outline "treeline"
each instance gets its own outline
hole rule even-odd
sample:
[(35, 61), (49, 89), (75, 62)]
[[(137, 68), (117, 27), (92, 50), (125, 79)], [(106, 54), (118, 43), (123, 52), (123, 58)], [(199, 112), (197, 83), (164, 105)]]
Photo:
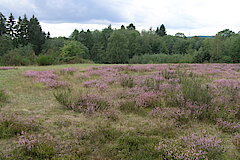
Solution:
[(178, 33), (174, 36), (167, 35), (164, 24), (156, 28), (156, 30), (152, 29), (140, 33), (132, 23), (127, 26), (122, 25), (120, 29), (112, 29), (111, 25), (101, 31), (97, 30), (93, 31), (88, 30), (84, 31), (75, 29), (68, 38), (62, 37), (50, 38), (50, 33), (45, 34), (42, 30), (38, 20), (34, 15), (28, 20), (26, 15), (15, 20), (12, 14), (7, 18), (0, 12), (0, 65), (33, 65), (37, 64), (42, 65), (69, 63), (118, 63), (116, 64), (125, 63), (201, 63), (205, 62), (228, 63), (240, 63), (240, 35), (237, 34), (227, 29), (217, 33), (215, 37), (209, 38), (194, 37), (188, 38), (182, 33)]

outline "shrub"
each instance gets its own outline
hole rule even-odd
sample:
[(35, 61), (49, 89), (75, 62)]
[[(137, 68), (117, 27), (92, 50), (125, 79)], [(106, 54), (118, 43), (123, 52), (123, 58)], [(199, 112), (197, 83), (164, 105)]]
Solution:
[(54, 64), (54, 60), (51, 56), (45, 55), (41, 55), (37, 57), (36, 60), (37, 64), (41, 66), (50, 65)]
[(70, 109), (72, 109), (72, 108), (74, 104), (73, 95), (72, 96), (72, 91), (69, 87), (68, 89), (58, 89), (53, 92), (53, 94), (56, 100), (62, 105)]
[(35, 122), (33, 118), (30, 118), (26, 119), (19, 116), (15, 114), (1, 114), (0, 117), (0, 138), (8, 138), (16, 135), (21, 133), (23, 131), (34, 131), (38, 129), (39, 127), (38, 123)]
[(210, 88), (207, 86), (205, 86), (202, 84), (200, 79), (196, 77), (182, 77), (180, 80), (181, 88), (185, 102), (188, 101), (196, 102), (197, 103), (202, 104), (206, 104), (210, 105), (211, 104), (212, 96), (210, 92)]
[(213, 136), (211, 136), (205, 133), (203, 133), (203, 135), (194, 134), (187, 136), (179, 138), (181, 139), (175, 140), (163, 140), (158, 144), (156, 148), (160, 153), (162, 158), (165, 159), (176, 159), (180, 160), (191, 159), (218, 159), (221, 154), (223, 153), (223, 149), (221, 145), (221, 140)]
[(33, 135), (22, 132), (21, 136), (19, 137), (18, 144), (20, 145), (18, 149), (23, 157), (28, 158), (26, 157), (31, 158), (29, 157), (36, 159), (52, 159), (56, 154), (57, 156), (57, 151), (54, 144), (53, 137), (47, 134), (42, 135), (38, 134), (39, 135)]
[(2, 57), (2, 60), (5, 65), (11, 65), (15, 66), (20, 65), (27, 65), (34, 64), (35, 62), (35, 54), (33, 50), (31, 45), (26, 46), (22, 47), (21, 47), (14, 49), (10, 51)]
[(136, 84), (135, 85), (134, 81), (133, 77), (132, 77), (128, 75), (122, 75), (120, 78), (120, 84), (122, 87), (126, 87), (133, 88)]
[(84, 96), (81, 92), (78, 96), (73, 96), (71, 89), (67, 88), (69, 89), (65, 89), (57, 90), (53, 93), (56, 100), (61, 104), (66, 107), (75, 111), (92, 114), (93, 113), (97, 111), (102, 111), (108, 108), (110, 104), (109, 105), (108, 99), (100, 95), (89, 94), (85, 95)]
[(0, 89), (0, 107), (1, 105), (1, 104), (7, 101), (7, 96), (5, 92), (5, 91)]
[(153, 138), (148, 138), (150, 137), (131, 135), (125, 134), (118, 138), (117, 142), (117, 146), (115, 148), (111, 148), (111, 153), (109, 154), (112, 154), (114, 158), (112, 159), (159, 159), (159, 155), (160, 155), (154, 148), (154, 147), (157, 143), (157, 139)]

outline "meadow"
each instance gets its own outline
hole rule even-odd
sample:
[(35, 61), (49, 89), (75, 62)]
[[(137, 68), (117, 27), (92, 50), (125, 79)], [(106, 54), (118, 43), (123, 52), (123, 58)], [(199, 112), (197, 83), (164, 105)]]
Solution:
[(118, 159), (151, 160), (155, 159), (166, 160), (185, 160), (206, 159), (229, 160), (240, 159), (240, 64), (157, 64), (135, 65), (109, 65), (75, 64), (69, 65), (14, 67), (0, 67), (0, 159), (7, 160), (46, 159), (63, 160), (87, 159), (102, 160)]

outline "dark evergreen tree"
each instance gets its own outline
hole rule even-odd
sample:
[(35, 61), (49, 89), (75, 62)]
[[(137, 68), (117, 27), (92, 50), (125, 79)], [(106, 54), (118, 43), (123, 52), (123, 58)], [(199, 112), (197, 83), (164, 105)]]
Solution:
[(10, 15), (7, 21), (6, 22), (6, 34), (12, 39), (14, 39), (16, 35), (16, 32), (15, 27), (16, 23), (14, 18), (11, 12)]
[(0, 12), (0, 36), (4, 35), (6, 32), (6, 19), (4, 15)]
[(136, 28), (133, 23), (132, 23), (128, 25), (127, 28), (129, 30), (135, 30)]
[(46, 39), (50, 39), (50, 32), (48, 32), (46, 36)]
[(125, 26), (123, 25), (122, 24), (121, 29), (125, 29)]
[(43, 32), (41, 27), (37, 18), (33, 15), (29, 22), (28, 28), (29, 42), (33, 45), (33, 49), (34, 49), (36, 55), (39, 55), (40, 54), (42, 49), (42, 45), (44, 44), (45, 40), (45, 33)]
[(26, 46), (29, 42), (29, 38), (28, 27), (29, 22), (26, 16), (25, 14), (20, 24), (19, 31), (20, 29), (19, 42), (22, 46)]
[(76, 28), (72, 33), (69, 38), (73, 40), (78, 40), (79, 36), (79, 32), (80, 33)]
[(165, 26), (162, 24), (159, 29), (157, 28), (156, 32), (159, 36), (163, 37), (163, 36), (167, 35), (166, 32)]

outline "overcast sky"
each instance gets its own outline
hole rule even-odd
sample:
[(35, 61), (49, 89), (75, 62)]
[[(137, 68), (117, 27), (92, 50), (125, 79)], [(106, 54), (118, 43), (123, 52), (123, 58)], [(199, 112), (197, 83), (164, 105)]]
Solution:
[(7, 18), (11, 11), (16, 19), (26, 13), (29, 19), (34, 14), (39, 20), (43, 29), (45, 32), (50, 31), (52, 37), (57, 36), (69, 36), (75, 28), (80, 30), (83, 29), (88, 29), (92, 30), (105, 28), (110, 24), (115, 28), (119, 28), (122, 24), (127, 25), (132, 22), (139, 31), (143, 29), (148, 30), (151, 26), (154, 29), (162, 24), (166, 26), (167, 33), (173, 35), (178, 32), (183, 32), (186, 36), (203, 35), (214, 35), (219, 31), (228, 28), (236, 32), (240, 31), (240, 8), (240, 0), (0, 0), (0, 10)]

